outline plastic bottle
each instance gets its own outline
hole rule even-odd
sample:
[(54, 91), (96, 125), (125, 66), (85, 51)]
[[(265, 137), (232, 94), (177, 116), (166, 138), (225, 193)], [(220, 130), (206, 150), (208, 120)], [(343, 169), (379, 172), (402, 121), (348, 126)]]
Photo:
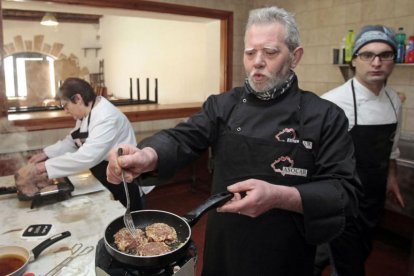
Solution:
[(414, 63), (414, 35), (409, 37), (408, 42), (406, 48), (405, 63)]
[(404, 63), (405, 61), (405, 54), (406, 46), (405, 42), (406, 38), (406, 33), (405, 35), (403, 27), (399, 27), (398, 30), (398, 31), (395, 37), (397, 42), (397, 50), (396, 63)]
[(349, 30), (346, 36), (345, 43), (345, 57), (344, 59), (345, 63), (350, 63), (350, 62), (352, 59), (352, 49), (354, 42), (355, 38), (355, 34), (353, 30), (351, 30), (353, 29)]

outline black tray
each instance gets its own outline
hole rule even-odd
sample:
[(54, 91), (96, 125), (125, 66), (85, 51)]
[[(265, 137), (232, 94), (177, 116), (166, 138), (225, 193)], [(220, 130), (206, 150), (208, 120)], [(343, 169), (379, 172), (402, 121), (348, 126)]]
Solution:
[(51, 184), (47, 186), (46, 187), (46, 188), (50, 188), (52, 185), (54, 189), (46, 189), (48, 190), (46, 192), (44, 187), (44, 191), (40, 190), (40, 191), (32, 195), (28, 195), (21, 193), (18, 188), (17, 191), (17, 198), (22, 201), (38, 200), (54, 198), (59, 197), (65, 196), (63, 197), (69, 196), (74, 189), (74, 188), (73, 184), (69, 181), (69, 179), (65, 177), (66, 178), (61, 178), (50, 180)]

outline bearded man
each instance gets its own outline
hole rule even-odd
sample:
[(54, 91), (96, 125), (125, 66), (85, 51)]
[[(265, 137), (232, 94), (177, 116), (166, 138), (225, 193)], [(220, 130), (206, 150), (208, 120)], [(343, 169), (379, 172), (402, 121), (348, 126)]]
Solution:
[(245, 33), (244, 65), (247, 77), (243, 87), (237, 87), (227, 92), (210, 96), (203, 105), (202, 110), (174, 128), (162, 131), (144, 140), (137, 147), (122, 146), (125, 155), (118, 157), (115, 149), (109, 154), (108, 181), (118, 185), (121, 180), (120, 169), (123, 168), (127, 180), (155, 170), (160, 178), (169, 178), (178, 170), (193, 161), (211, 146), (213, 154), (214, 169), (212, 193), (228, 191), (234, 194), (232, 200), (208, 214), (202, 276), (236, 276), (312, 275), (315, 244), (329, 241), (340, 234), (356, 213), (357, 207), (357, 196), (360, 185), (355, 175), (354, 151), (352, 141), (347, 132), (347, 120), (342, 110), (335, 105), (299, 88), (294, 70), (303, 55), (303, 49), (300, 45), (298, 30), (293, 16), (283, 9), (271, 7), (251, 11)]

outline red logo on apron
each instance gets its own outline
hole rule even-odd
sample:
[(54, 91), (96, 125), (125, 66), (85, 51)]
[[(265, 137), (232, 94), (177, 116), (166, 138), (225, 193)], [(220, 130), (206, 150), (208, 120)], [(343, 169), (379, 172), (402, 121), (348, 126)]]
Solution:
[(307, 169), (297, 168), (293, 167), (294, 163), (294, 162), (290, 157), (286, 156), (281, 156), (283, 157), (280, 157), (271, 164), (272, 169), (276, 172), (281, 174), (283, 176), (287, 175), (291, 175), (305, 177), (307, 176)]

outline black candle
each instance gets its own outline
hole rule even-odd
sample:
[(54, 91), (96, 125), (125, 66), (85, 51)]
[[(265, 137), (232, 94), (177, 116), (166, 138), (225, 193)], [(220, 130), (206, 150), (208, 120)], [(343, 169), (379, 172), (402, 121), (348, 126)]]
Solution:
[(146, 81), (146, 92), (147, 96), (146, 94), (146, 100), (149, 101), (149, 78), (147, 78)]
[(133, 93), (132, 82), (132, 78), (130, 78), (130, 100), (134, 99), (133, 98)]
[(158, 103), (158, 80), (159, 79), (155, 78), (155, 103)]
[(136, 79), (137, 85), (137, 98), (139, 102), (140, 99), (140, 87), (139, 78)]

